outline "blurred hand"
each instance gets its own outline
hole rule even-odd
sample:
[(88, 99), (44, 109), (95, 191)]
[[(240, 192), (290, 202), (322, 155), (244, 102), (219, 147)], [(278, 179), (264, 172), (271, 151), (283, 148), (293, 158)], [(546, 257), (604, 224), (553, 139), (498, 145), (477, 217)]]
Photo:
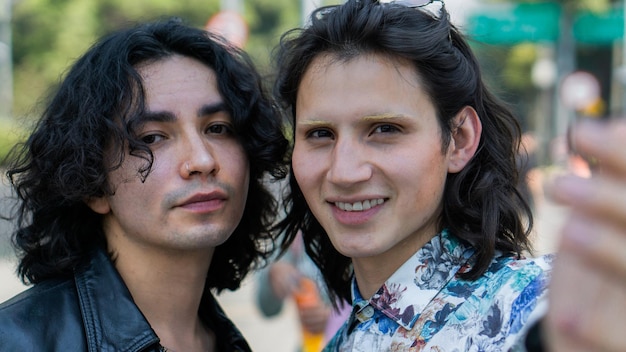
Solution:
[(326, 305), (321, 299), (318, 304), (314, 306), (299, 307), (298, 310), (299, 315), (303, 328), (312, 333), (324, 333), (327, 323), (331, 313), (331, 308)]
[(302, 275), (299, 270), (289, 263), (278, 261), (271, 265), (268, 276), (269, 278), (269, 282), (276, 297), (283, 299), (292, 295), (298, 287), (299, 281)]
[(626, 351), (626, 119), (603, 123), (596, 121), (587, 121), (577, 124), (572, 132), (572, 141), (576, 151), (586, 157), (596, 159), (598, 164), (591, 177), (586, 179), (573, 176), (567, 176), (556, 179), (546, 191), (554, 200), (571, 208), (571, 212), (563, 227), (561, 240), (550, 286), (550, 307), (544, 326), (550, 348), (552, 352), (570, 351)]

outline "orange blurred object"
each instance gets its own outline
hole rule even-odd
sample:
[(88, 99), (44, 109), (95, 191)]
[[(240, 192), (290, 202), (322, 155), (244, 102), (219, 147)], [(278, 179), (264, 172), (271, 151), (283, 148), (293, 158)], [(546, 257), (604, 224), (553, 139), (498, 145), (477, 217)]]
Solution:
[[(304, 277), (300, 279), (298, 290), (293, 294), (298, 309), (317, 306), (320, 302), (320, 297), (318, 292), (316, 283), (308, 278)], [(312, 333), (303, 328), (302, 330), (303, 340), (302, 352), (320, 352), (323, 347), (324, 333)]]

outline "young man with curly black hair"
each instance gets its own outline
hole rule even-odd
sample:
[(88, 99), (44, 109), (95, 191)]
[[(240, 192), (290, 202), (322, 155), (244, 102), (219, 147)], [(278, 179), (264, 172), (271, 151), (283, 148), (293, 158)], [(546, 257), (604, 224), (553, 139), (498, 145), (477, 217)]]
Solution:
[(16, 158), (7, 173), (19, 201), (14, 241), (20, 260), (18, 271), (22, 280), (35, 286), (0, 305), (0, 344), (3, 350), (46, 351), (249, 351), (249, 346), (218, 305), (210, 290), (236, 289), (251, 268), (269, 255), (276, 202), (264, 184), (269, 176), (284, 178), (287, 142), (282, 133), (280, 119), (263, 90), (260, 77), (244, 53), (206, 32), (172, 20), (141, 25), (105, 36), (74, 64), (56, 91), (29, 139), (15, 154)]

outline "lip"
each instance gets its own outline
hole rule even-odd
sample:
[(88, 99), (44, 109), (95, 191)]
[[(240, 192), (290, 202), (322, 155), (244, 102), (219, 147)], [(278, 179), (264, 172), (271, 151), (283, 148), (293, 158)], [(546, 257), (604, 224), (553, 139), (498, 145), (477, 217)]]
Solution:
[(211, 191), (213, 192), (201, 193), (197, 193), (186, 199), (180, 202), (177, 206), (178, 207), (195, 212), (202, 213), (207, 213), (216, 211), (220, 209), (223, 205), (227, 199), (226, 193), (219, 191)]

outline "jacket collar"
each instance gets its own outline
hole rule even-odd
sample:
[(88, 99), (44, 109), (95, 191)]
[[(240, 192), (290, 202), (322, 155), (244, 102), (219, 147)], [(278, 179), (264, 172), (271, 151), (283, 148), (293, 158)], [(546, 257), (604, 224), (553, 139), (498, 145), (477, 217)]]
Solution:
[(84, 323), (89, 351), (141, 351), (151, 345), (157, 344), (159, 339), (135, 303), (128, 289), (106, 253), (99, 248), (92, 254), (91, 259), (84, 268), (76, 272), (75, 277), (81, 311)]
[[(159, 341), (158, 337), (135, 303), (128, 289), (106, 253), (99, 248), (93, 254), (90, 261), (82, 269), (76, 272), (75, 277), (81, 311), (84, 323), (88, 346), (90, 352), (111, 351), (144, 351), (156, 346)], [(230, 321), (211, 293), (209, 289), (205, 289), (199, 310), (200, 317), (207, 326), (213, 330), (217, 339), (217, 351), (250, 351), (248, 344), (234, 324)]]

